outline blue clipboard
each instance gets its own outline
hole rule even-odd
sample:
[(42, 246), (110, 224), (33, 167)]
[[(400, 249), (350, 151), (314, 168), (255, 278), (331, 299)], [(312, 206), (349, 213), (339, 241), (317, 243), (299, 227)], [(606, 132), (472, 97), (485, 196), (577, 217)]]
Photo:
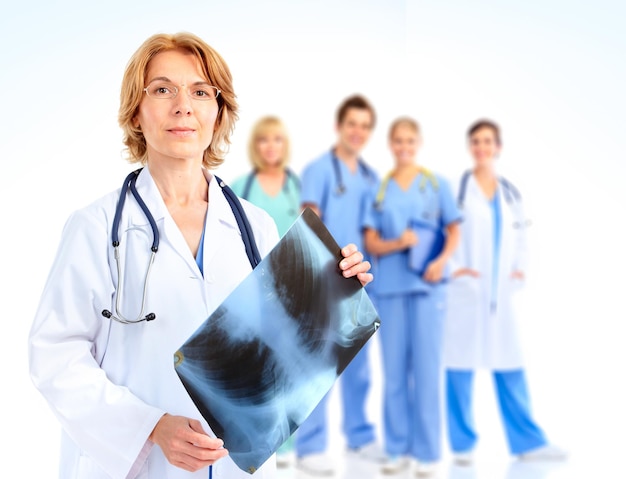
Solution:
[(410, 225), (418, 237), (418, 244), (410, 248), (408, 253), (409, 259), (409, 268), (421, 276), (425, 271), (428, 264), (440, 254), (443, 249), (445, 241), (445, 237), (441, 229), (425, 222), (414, 220)]

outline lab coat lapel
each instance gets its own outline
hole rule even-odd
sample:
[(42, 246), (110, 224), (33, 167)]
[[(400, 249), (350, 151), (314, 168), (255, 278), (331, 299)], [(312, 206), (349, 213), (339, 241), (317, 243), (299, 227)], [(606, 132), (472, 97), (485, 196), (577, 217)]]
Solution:
[[(154, 181), (147, 166), (142, 171), (137, 180), (137, 190), (150, 210), (157, 224), (160, 234), (160, 240), (161, 244), (168, 243), (171, 247), (186, 263), (195, 276), (200, 276), (200, 271), (191, 252), (180, 230), (172, 218)], [(147, 219), (144, 224), (148, 224)]]
[(465, 207), (472, 209), (472, 229), (471, 234), (477, 239), (472, 242), (473, 250), (470, 252), (474, 269), (478, 270), (486, 281), (490, 281), (491, 275), (491, 270), (490, 266), (492, 261), (490, 257), (494, 247), (493, 240), (494, 235), (493, 231), (492, 212), (487, 198), (481, 189), (473, 174), (472, 174), (468, 182), (467, 189), (467, 194), (470, 198)]
[(209, 172), (205, 170), (205, 175), (209, 184), (209, 204), (206, 221), (204, 240), (204, 261), (203, 266), (205, 274), (211, 271), (210, 265), (216, 254), (223, 249), (224, 238), (223, 231), (226, 229), (239, 229), (231, 208), (215, 178)]

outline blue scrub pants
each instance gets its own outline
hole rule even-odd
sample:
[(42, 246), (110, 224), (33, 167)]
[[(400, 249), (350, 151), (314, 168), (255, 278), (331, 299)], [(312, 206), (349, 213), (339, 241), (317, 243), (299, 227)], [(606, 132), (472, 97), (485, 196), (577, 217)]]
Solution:
[[(547, 441), (543, 432), (532, 418), (527, 384), (524, 371), (520, 369), (503, 372), (494, 371), (493, 375), (501, 414), (509, 447), (511, 453), (517, 455), (545, 445)], [(475, 447), (478, 437), (475, 430), (472, 409), (472, 391), (474, 372), (470, 370), (448, 370), (446, 374), (448, 421), (448, 431), (451, 447), (454, 452), (466, 452), (471, 450)]]
[[(349, 448), (357, 448), (373, 442), (375, 438), (374, 426), (368, 422), (365, 414), (367, 394), (370, 387), (370, 370), (368, 360), (368, 345), (367, 342), (342, 373), (339, 382), (341, 386), (341, 395), (343, 410), (343, 430)], [(296, 452), (298, 457), (324, 452), (328, 443), (327, 418), (327, 403), (330, 391), (318, 405), (307, 419), (301, 424), (296, 433)]]
[(432, 293), (418, 293), (376, 298), (376, 303), (381, 320), (380, 335), (384, 377), (383, 411), (384, 419), (385, 448), (388, 455), (410, 455), (425, 463), (439, 460), (441, 455), (441, 413), (443, 373), (442, 354), (444, 307), (443, 286), (433, 287)]

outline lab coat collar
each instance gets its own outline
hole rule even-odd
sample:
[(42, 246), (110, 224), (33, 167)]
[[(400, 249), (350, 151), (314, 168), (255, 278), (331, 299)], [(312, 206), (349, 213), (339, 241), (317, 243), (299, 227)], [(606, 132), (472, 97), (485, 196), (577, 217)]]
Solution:
[[(161, 224), (162, 241), (169, 241), (189, 265), (192, 270), (198, 274), (200, 273), (194, 258), (182, 234), (169, 213), (161, 195), (147, 165), (136, 180), (137, 189), (153, 216), (157, 225)], [(206, 269), (219, 245), (222, 235), (218, 234), (220, 229), (225, 227), (238, 229), (234, 215), (220, 187), (214, 177), (204, 168), (203, 172), (209, 184), (208, 207), (205, 225), (204, 246), (204, 268)], [(139, 210), (139, 214), (132, 218), (132, 223), (136, 225), (147, 225), (148, 221)]]
[(204, 169), (202, 170), (209, 184), (209, 204), (207, 222), (208, 224), (209, 217), (215, 217), (221, 222), (226, 224), (234, 228), (238, 229), (238, 225), (231, 208), (215, 176), (211, 174), (208, 170)]
[(215, 176), (211, 174), (206, 170), (202, 170), (209, 183), (209, 202), (205, 227), (203, 260), (204, 264), (205, 277), (212, 278), (211, 274), (207, 272), (211, 271), (211, 262), (215, 256), (216, 252), (222, 250), (222, 245), (225, 236), (219, 232), (225, 229), (234, 229), (241, 235), (239, 228), (232, 210)]
[[(466, 194), (471, 194), (482, 200), (486, 204), (484, 205), (489, 205), (490, 201), (480, 187), (473, 172), (469, 176), (467, 185), (467, 189)], [(501, 184), (498, 181), (495, 194), (497, 195), (501, 205), (503, 205), (506, 203)]]
[[(159, 230), (161, 243), (166, 242), (170, 243), (174, 249), (188, 265), (194, 275), (199, 275), (200, 273), (194, 258), (182, 233), (171, 216), (147, 165), (146, 165), (138, 176), (136, 183), (137, 191), (146, 204), (154, 219)], [(134, 204), (139, 214), (131, 216), (130, 221), (134, 226), (144, 226), (148, 225), (148, 221), (136, 202), (132, 201), (131, 204)]]
[[(480, 187), (473, 173), (471, 174), (468, 180), (466, 195), (470, 195), (480, 200), (480, 208), (486, 209), (490, 207), (490, 202)], [(502, 186), (499, 182), (496, 189), (496, 193), (500, 206), (500, 210), (502, 217), (502, 221), (506, 223), (513, 221), (511, 218), (513, 214), (513, 207), (506, 199)]]
[[(147, 165), (142, 170), (137, 179), (136, 186), (138, 192), (148, 207), (155, 221), (157, 222), (169, 215), (168, 211), (156, 184)], [(134, 218), (133, 221), (134, 224), (142, 224)], [(144, 224), (148, 224), (147, 218), (144, 218), (145, 220)]]
[[(170, 217), (168, 210), (150, 172), (148, 166), (145, 166), (137, 179), (136, 186), (139, 193), (146, 203), (156, 222), (157, 221)], [(219, 221), (227, 224), (233, 227), (238, 228), (235, 218), (229, 205), (217, 181), (213, 181), (215, 177), (207, 170), (203, 168), (203, 173), (209, 185), (209, 191), (208, 196), (209, 206), (208, 215), (215, 216)], [(141, 221), (134, 220), (133, 224), (148, 223), (147, 218), (145, 221)]]

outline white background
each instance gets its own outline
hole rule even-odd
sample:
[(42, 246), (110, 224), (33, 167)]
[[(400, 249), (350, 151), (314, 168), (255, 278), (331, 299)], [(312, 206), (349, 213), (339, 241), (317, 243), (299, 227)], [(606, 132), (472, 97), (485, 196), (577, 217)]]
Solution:
[[(192, 31), (219, 50), (231, 67), (241, 109), (231, 151), (219, 174), (228, 181), (247, 170), (246, 143), (251, 124), (262, 114), (276, 114), (286, 122), (293, 144), (292, 166), (296, 172), (333, 143), (335, 108), (343, 98), (357, 91), (370, 97), (380, 120), (363, 157), (383, 174), (392, 162), (386, 145), (387, 126), (396, 116), (410, 114), (422, 124), (425, 144), (419, 158), (427, 167), (454, 176), (470, 165), (464, 135), (469, 124), (479, 117), (491, 117), (502, 125), (504, 148), (499, 167), (522, 191), (533, 219), (531, 238), (533, 260), (528, 287), (518, 303), (535, 415), (552, 439), (571, 450), (575, 461), (612, 470), (609, 462), (620, 457), (626, 447), (623, 381), (625, 316), (623, 308), (625, 161), (626, 8), (623, 2), (538, 0), (524, 2), (443, 0), (438, 2), (386, 0), (293, 2), (285, 1), (189, 1), (88, 2), (68, 1), (11, 2), (0, 15), (0, 89), (3, 107), (0, 117), (1, 299), (4, 325), (0, 339), (4, 360), (1, 402), (4, 444), (0, 451), (3, 462), (24, 471), (22, 477), (55, 478), (59, 429), (56, 420), (30, 382), (27, 370), (27, 335), (64, 221), (71, 211), (118, 187), (130, 166), (122, 158), (121, 132), (116, 124), (120, 82), (127, 60), (144, 39), (156, 32)], [(482, 450), (507, 456), (489, 378), (480, 374), (475, 388)], [(369, 409), (377, 422), (380, 415), (378, 357), (374, 348), (375, 377)], [(335, 427), (334, 445), (342, 441)]]

